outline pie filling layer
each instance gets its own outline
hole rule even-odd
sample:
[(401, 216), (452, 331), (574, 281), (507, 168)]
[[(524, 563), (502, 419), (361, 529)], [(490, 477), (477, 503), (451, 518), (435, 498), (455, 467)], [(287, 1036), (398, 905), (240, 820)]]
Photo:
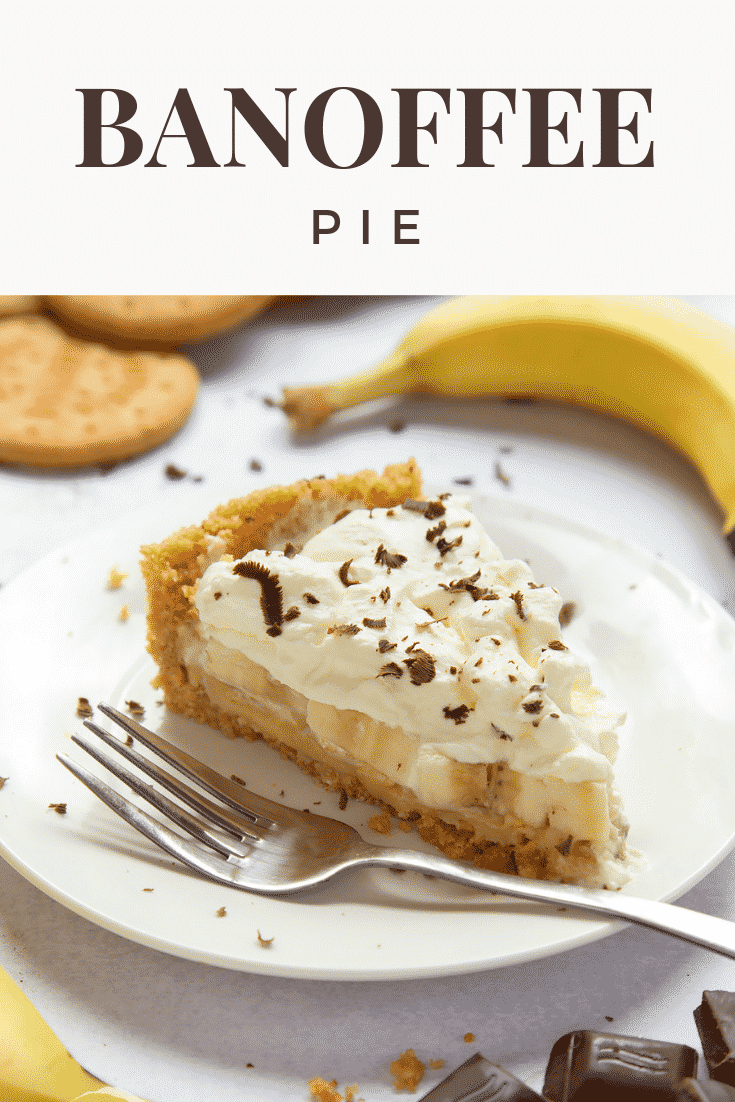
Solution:
[(591, 679), (589, 667), (562, 642), (559, 617), (562, 601), (555, 589), (535, 580), (525, 561), (504, 559), (463, 500), (446, 495), (430, 502), (409, 499), (392, 507), (344, 509), (335, 521), (290, 543), (285, 522), (278, 538), (235, 559), (214, 538), (191, 593), (195, 613), (178, 626), (175, 647), (190, 693), (207, 700), (211, 715), (230, 717), (223, 725), (234, 733), (256, 733), (296, 758), (331, 787), (383, 804), (448, 853), (520, 872), (618, 888), (629, 876), (624, 841), (627, 828), (611, 781), (620, 717), (611, 713)]

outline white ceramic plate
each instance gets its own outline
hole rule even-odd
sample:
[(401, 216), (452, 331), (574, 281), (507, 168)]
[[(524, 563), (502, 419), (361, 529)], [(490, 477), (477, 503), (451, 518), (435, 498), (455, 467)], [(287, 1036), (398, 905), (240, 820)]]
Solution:
[[(413, 835), (376, 836), (366, 824), (374, 810), (353, 802), (340, 814), (335, 798), (261, 744), (232, 740), (165, 712), (149, 682), (155, 671), (144, 650), (144, 592), (137, 565), (139, 547), (203, 516), (224, 497), (197, 488), (183, 504), (140, 513), (47, 556), (0, 592), (0, 775), (9, 777), (0, 794), (0, 854), (26, 878), (65, 906), (116, 933), (159, 950), (233, 969), (295, 977), (339, 980), (403, 978), (471, 972), (539, 958), (598, 939), (622, 925), (506, 900), (417, 875), (368, 870), (299, 897), (268, 899), (213, 884), (170, 860), (102, 805), (54, 759), (59, 749), (86, 758), (67, 736), (82, 727), (74, 712), (79, 695), (121, 706), (131, 698), (146, 706), (145, 722), (227, 775), (238, 774), (255, 791), (349, 821), (373, 841), (427, 848)], [(632, 826), (630, 841), (647, 859), (626, 891), (651, 898), (674, 900), (711, 870), (735, 844), (733, 685), (735, 681), (735, 623), (713, 599), (660, 559), (557, 517), (502, 500), (477, 497), (474, 508), (507, 557), (526, 557), (539, 580), (555, 585), (578, 609), (565, 638), (591, 662), (596, 680), (616, 706), (628, 711), (616, 773)], [(105, 588), (113, 565), (129, 575), (119, 590)], [(49, 803), (67, 803), (65, 816), (48, 809)], [(130, 609), (126, 623), (117, 617), (123, 603)]]

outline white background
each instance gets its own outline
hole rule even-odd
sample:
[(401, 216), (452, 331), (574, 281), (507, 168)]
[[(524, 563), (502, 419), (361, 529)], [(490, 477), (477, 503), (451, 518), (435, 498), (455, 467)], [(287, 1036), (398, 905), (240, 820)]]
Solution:
[[(729, 76), (733, 36), (732, 4), (711, 2), (474, 2), (470, 0), (305, 0), (301, 2), (48, 2), (27, 0), (23, 5), (4, 3), (0, 114), (3, 261), (0, 291), (171, 293), (727, 293), (733, 285), (732, 132), (734, 93)], [(188, 87), (216, 160), (230, 160), (230, 87), (245, 87), (279, 129), (284, 127), (283, 87), (291, 87), (290, 166), (284, 169), (243, 124), (239, 127), (238, 154), (246, 168), (187, 168), (188, 143), (168, 137), (158, 155), (167, 168), (146, 168), (179, 87)], [(338, 171), (315, 162), (304, 143), (303, 116), (315, 96), (330, 87), (360, 87), (378, 101), (384, 120), (383, 143), (373, 159), (359, 169)], [(82, 97), (76, 88), (124, 88), (138, 99), (134, 125), (145, 141), (140, 161), (126, 168), (77, 168), (82, 158)], [(638, 160), (654, 140), (654, 169), (598, 169), (598, 87), (653, 88), (650, 117), (640, 96), (623, 97), (621, 122), (638, 108), (640, 145), (621, 133), (622, 159)], [(486, 135), (486, 157), (496, 168), (463, 169), (463, 87), (516, 88), (517, 113), (504, 112), (504, 145)], [(582, 88), (582, 115), (567, 95), (552, 97), (551, 122), (569, 113), (569, 145), (551, 133), (551, 159), (568, 160), (583, 139), (586, 168), (523, 168), (528, 155), (528, 87)], [(397, 157), (397, 96), (393, 87), (451, 88), (451, 113), (429, 92), (419, 98), (419, 123), (437, 113), (438, 143), (420, 131), (417, 146), (427, 168), (391, 168)], [(327, 114), (327, 143), (335, 159), (348, 163), (354, 155), (359, 119), (348, 93), (339, 94)], [(393, 213), (397, 209), (419, 209), (420, 245), (393, 245)], [(312, 210), (335, 209), (343, 219), (340, 232), (312, 245)], [(371, 245), (361, 244), (361, 210), (371, 210)], [(116, 134), (106, 133), (105, 157), (117, 159)], [(494, 119), (502, 97), (488, 96), (486, 123)]]

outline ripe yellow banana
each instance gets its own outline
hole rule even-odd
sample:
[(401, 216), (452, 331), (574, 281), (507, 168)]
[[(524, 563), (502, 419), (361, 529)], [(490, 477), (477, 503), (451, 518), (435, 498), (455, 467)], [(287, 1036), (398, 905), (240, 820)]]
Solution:
[(390, 394), (410, 392), (459, 397), (531, 397), (578, 404), (627, 420), (653, 433), (687, 456), (699, 470), (725, 514), (724, 532), (735, 530), (735, 331), (678, 300), (653, 297), (593, 297), (481, 296), (450, 299), (423, 317), (386, 360), (362, 374), (320, 387), (284, 388), (283, 408), (296, 429), (309, 429), (339, 410)]
[(0, 967), (0, 1098), (5, 1102), (77, 1102), (82, 1098), (91, 1102), (110, 1102), (114, 1099), (123, 1102), (146, 1102), (136, 1096), (110, 1087), (86, 1071), (76, 1062), (20, 989)]

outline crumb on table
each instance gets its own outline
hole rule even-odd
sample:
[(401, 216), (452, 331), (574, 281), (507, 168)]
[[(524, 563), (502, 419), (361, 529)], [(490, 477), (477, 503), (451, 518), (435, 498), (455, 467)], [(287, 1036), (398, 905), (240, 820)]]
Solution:
[(264, 938), (261, 934), (260, 930), (257, 930), (257, 936), (258, 942), (262, 947), (266, 948), (270, 947), (274, 939), (273, 937), (269, 938)]
[(404, 1053), (390, 1064), (390, 1071), (394, 1078), (394, 1090), (398, 1090), (415, 1091), (424, 1075), (425, 1066), (417, 1057), (413, 1049), (407, 1049)]
[(93, 715), (93, 709), (89, 702), (88, 698), (79, 696), (76, 709), (76, 714), (81, 718), (89, 717)]
[(48, 809), (53, 809), (58, 814), (62, 815), (66, 814), (67, 810), (67, 804), (64, 802), (59, 802), (57, 803), (51, 803), (48, 805)]

